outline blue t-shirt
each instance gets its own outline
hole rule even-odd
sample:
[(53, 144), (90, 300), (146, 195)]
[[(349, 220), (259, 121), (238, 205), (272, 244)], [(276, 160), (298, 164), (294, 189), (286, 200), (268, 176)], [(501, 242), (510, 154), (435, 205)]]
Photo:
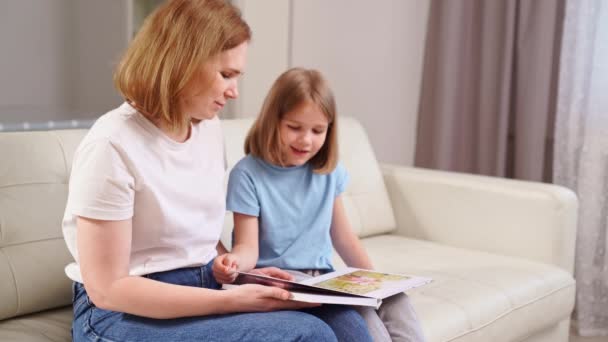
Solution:
[(308, 163), (294, 167), (279, 167), (252, 156), (248, 155), (237, 163), (230, 173), (227, 197), (227, 210), (239, 213), (258, 217), (259, 227), (259, 256), (257, 267), (275, 266), (280, 268), (296, 270), (301, 269), (332, 269), (331, 260), (332, 247), (330, 229), (335, 198), (344, 191), (348, 178), (345, 168), (340, 163), (331, 174), (315, 174)]

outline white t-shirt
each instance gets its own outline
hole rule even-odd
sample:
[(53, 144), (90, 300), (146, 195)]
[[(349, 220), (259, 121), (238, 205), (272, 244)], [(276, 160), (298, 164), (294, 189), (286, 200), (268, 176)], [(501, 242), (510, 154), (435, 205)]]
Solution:
[(63, 232), (68, 248), (76, 261), (66, 266), (66, 274), (74, 281), (83, 282), (78, 262), (76, 216), (102, 220), (132, 220), (132, 242), (130, 258), (130, 275), (141, 275), (184, 267), (204, 265), (216, 256), (216, 246), (221, 233), (225, 211), (225, 198), (224, 179), (226, 172), (223, 148), (223, 138), (218, 117), (191, 125), (191, 135), (185, 143), (179, 143), (172, 140), (131, 106), (126, 103), (100, 117), (85, 137), (75, 152), (69, 186), (69, 194), (63, 222)]

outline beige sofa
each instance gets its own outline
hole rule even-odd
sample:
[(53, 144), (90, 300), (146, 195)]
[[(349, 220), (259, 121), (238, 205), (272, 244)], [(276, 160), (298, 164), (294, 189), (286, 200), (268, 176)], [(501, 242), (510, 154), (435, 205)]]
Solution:
[[(429, 341), (488, 341), (567, 342), (569, 318), (574, 302), (575, 283), (572, 276), (577, 205), (576, 195), (564, 188), (552, 185), (378, 164), (363, 129), (354, 119), (342, 118), (340, 137), (341, 157), (352, 177), (344, 198), (348, 215), (378, 269), (393, 272), (412, 273), (435, 278), (433, 283), (409, 292)], [(60, 131), (0, 133), (0, 321), (0, 341), (70, 341), (71, 307), (70, 283), (62, 269), (71, 259), (61, 236), (61, 221), (67, 193), (67, 185), (72, 155), (85, 130), (65, 130)], [(225, 120), (224, 124), (228, 165), (233, 165), (242, 155), (242, 143), (251, 120)], [(228, 215), (223, 240), (228, 244), (230, 220)]]

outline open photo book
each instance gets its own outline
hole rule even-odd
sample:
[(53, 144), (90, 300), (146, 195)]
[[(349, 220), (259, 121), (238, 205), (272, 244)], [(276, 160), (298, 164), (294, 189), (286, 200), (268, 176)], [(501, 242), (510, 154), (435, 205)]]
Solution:
[(283, 280), (263, 275), (243, 272), (239, 272), (234, 284), (224, 284), (222, 289), (227, 289), (244, 284), (258, 284), (279, 287), (289, 291), (293, 296), (292, 300), (313, 303), (354, 305), (363, 306), (380, 307), (383, 299), (413, 288), (430, 283), (433, 279), (409, 275), (396, 274), (353, 268), (346, 268), (319, 276), (306, 279), (299, 282)]

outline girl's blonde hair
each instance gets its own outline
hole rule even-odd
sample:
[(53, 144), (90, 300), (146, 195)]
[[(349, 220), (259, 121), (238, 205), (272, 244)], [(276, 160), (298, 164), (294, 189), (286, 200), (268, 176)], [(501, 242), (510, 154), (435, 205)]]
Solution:
[(242, 18), (239, 10), (227, 1), (221, 0), (171, 0), (163, 4), (147, 18), (125, 53), (117, 67), (114, 76), (115, 85), (126, 100), (132, 103), (146, 116), (164, 122), (173, 130), (181, 130), (189, 124), (189, 119), (183, 112), (179, 104), (185, 90), (202, 76), (207, 78), (202, 82), (209, 81), (211, 75), (202, 75), (205, 71), (204, 66), (218, 53), (234, 48), (252, 38), (250, 28)]
[(247, 135), (244, 147), (246, 153), (276, 165), (285, 165), (281, 153), (281, 143), (279, 129), (280, 123), (285, 114), (293, 110), (300, 105), (306, 102), (314, 103), (325, 114), (329, 123), (325, 142), (319, 151), (309, 162), (313, 167), (315, 173), (325, 174), (334, 170), (338, 160), (337, 123), (336, 105), (333, 93), (328, 84), (319, 71), (310, 69), (293, 68), (280, 75), (274, 83), (265, 99), (260, 113)]

